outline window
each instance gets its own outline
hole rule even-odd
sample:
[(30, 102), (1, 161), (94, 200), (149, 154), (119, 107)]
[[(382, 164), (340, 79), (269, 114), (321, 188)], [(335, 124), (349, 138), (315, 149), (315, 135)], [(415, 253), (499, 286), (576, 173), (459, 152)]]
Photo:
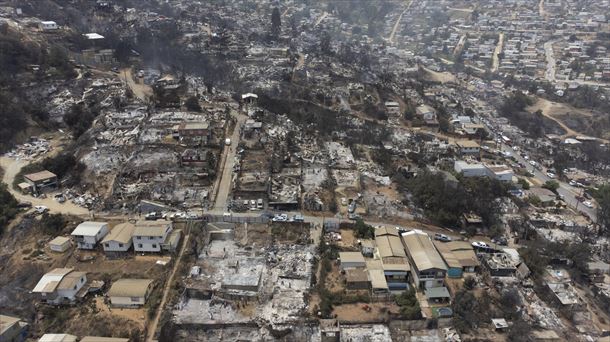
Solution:
[(157, 248), (157, 244), (152, 244), (152, 248)]
[(119, 242), (119, 246), (120, 248), (124, 247), (124, 244), (120, 243)]
[(144, 246), (142, 244), (138, 244), (138, 248), (142, 248)]
[(130, 297), (132, 303), (133, 302), (140, 302), (140, 298), (138, 297)]
[(136, 239), (141, 240), (141, 237), (139, 236), (137, 236)]
[(84, 282), (84, 278), (81, 278), (80, 281), (82, 284)]
[(155, 238), (152, 236), (147, 237), (150, 239), (148, 240), (152, 240)]
[(105, 243), (105, 247), (109, 248), (110, 246), (110, 244), (109, 243)]
[(76, 290), (77, 288), (76, 284), (73, 289)]

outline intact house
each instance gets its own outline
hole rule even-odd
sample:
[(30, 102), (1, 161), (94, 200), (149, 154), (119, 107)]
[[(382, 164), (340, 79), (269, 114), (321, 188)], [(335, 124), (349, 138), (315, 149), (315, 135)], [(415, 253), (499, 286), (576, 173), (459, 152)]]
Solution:
[(48, 188), (56, 188), (58, 185), (58, 177), (53, 173), (49, 171), (45, 170), (38, 172), (25, 175), (24, 176), (25, 183), (24, 186), (19, 185), (23, 192), (30, 192), (34, 194), (38, 194)]
[(460, 160), (454, 161), (454, 169), (456, 172), (461, 174), (465, 177), (487, 177), (495, 179), (502, 182), (510, 182), (513, 180), (514, 172), (511, 168), (503, 164), (499, 165), (485, 165), (481, 163), (470, 163)]
[(107, 294), (108, 297), (112, 306), (119, 307), (139, 307), (145, 305), (147, 299), (153, 287), (153, 280), (149, 279), (121, 279), (114, 282)]
[(375, 243), (376, 241), (375, 257), (379, 262), (377, 267), (366, 267), (370, 269), (381, 269), (385, 277), (385, 281), (390, 290), (404, 290), (408, 288), (409, 274), (411, 270), (404, 247), (400, 239), (398, 231), (395, 227), (383, 227), (375, 230)]
[(0, 341), (5, 342), (21, 342), (26, 340), (28, 324), (19, 318), (0, 314)]
[(71, 235), (76, 242), (79, 249), (94, 249), (98, 242), (104, 238), (108, 232), (108, 224), (105, 222), (99, 222), (85, 221), (77, 226)]
[(339, 252), (340, 266), (341, 270), (356, 268), (366, 268), (366, 265), (364, 257), (361, 252)]
[(85, 287), (87, 280), (86, 272), (77, 272), (70, 268), (56, 268), (45, 274), (39, 281), (32, 292), (40, 294), (42, 300), (47, 303), (57, 305), (74, 303), (79, 298), (83, 298), (87, 292), (87, 288)]
[(480, 153), (480, 146), (476, 141), (470, 140), (460, 140), (462, 141), (457, 141), (456, 144), (458, 151), (461, 155), (469, 155), (478, 156)]
[(452, 241), (448, 242), (434, 241), (434, 244), (448, 268), (447, 276), (451, 278), (458, 278), (462, 277), (464, 272), (476, 272), (480, 265), (480, 263), (471, 244), (465, 241)]
[(443, 260), (437, 251), (429, 236), (421, 230), (413, 230), (402, 234), (402, 239), (406, 247), (406, 249), (412, 269), (412, 275), (414, 284), (423, 289), (438, 287), (444, 286), (444, 279), (447, 272), (447, 268)]
[(117, 254), (126, 252), (130, 249), (133, 244), (132, 237), (135, 230), (135, 225), (127, 222), (126, 223), (122, 223), (114, 227), (106, 237), (102, 241), (102, 245), (104, 250), (106, 254)]
[(176, 130), (180, 141), (186, 143), (191, 143), (196, 144), (207, 145), (210, 141), (212, 137), (210, 128), (209, 123), (205, 122), (183, 122), (177, 126)]
[(173, 231), (172, 221), (158, 220), (156, 221), (138, 221), (135, 226), (135, 229), (133, 233), (133, 241), (135, 252), (156, 252), (167, 251), (174, 252), (179, 242), (181, 234), (180, 230)]
[(438, 125), (438, 122), (436, 113), (434, 109), (427, 105), (421, 105), (416, 108), (416, 114), (423, 119), (426, 124), (429, 125), (433, 126)]

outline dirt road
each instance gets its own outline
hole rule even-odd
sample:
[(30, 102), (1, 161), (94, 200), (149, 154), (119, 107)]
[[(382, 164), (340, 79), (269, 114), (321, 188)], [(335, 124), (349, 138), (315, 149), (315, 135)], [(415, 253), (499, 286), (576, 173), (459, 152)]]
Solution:
[(34, 207), (39, 205), (48, 207), (50, 212), (74, 215), (79, 216), (89, 216), (89, 210), (67, 201), (62, 204), (56, 201), (50, 195), (46, 198), (36, 198), (28, 195), (24, 195), (12, 188), (12, 185), (16, 176), (22, 168), (30, 163), (29, 161), (17, 160), (6, 157), (0, 157), (0, 165), (4, 171), (2, 182), (6, 184), (9, 191), (18, 201), (31, 202)]
[(411, 0), (404, 10), (401, 12), (397, 20), (394, 25), (388, 40), (391, 43), (393, 43), (396, 32), (399, 26), (401, 20), (404, 14), (408, 11), (411, 6), (413, 2), (413, 0)]
[[(559, 118), (556, 116), (561, 116), (570, 113), (585, 116), (591, 116), (591, 113), (584, 111), (585, 110), (575, 108), (563, 103), (557, 103), (542, 98), (538, 98), (537, 102), (526, 109), (532, 113), (538, 110), (541, 110), (544, 116), (557, 123), (560, 127), (567, 132), (562, 136), (563, 138), (572, 137), (580, 135), (589, 135), (583, 132), (579, 132), (569, 127)], [(600, 138), (597, 138), (602, 142), (607, 143), (610, 141)]]
[(152, 89), (150, 86), (135, 83), (133, 77), (132, 72), (130, 68), (125, 68), (120, 70), (119, 77), (121, 80), (125, 81), (136, 97), (143, 101), (147, 101), (153, 94)]
[(191, 225), (193, 221), (189, 221), (189, 225), (186, 230), (186, 234), (181, 248), (169, 277), (166, 281), (161, 301), (158, 306), (153, 320), (148, 326), (146, 341), (150, 342), (154, 341), (154, 338), (160, 318), (165, 306), (169, 292), (172, 286), (175, 275), (181, 263), (182, 258), (187, 247), (189, 242)]

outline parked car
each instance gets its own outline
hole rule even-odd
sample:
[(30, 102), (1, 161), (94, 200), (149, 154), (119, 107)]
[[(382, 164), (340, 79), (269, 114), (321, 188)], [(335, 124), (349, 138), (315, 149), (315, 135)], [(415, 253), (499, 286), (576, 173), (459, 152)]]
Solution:
[(39, 206), (35, 206), (34, 208), (35, 212), (41, 214), (47, 212), (49, 210), (48, 207), (40, 205)]
[(547, 172), (547, 174), (546, 174), (549, 178), (553, 179), (555, 178), (555, 174), (551, 172)]
[(150, 212), (145, 215), (145, 220), (156, 220), (162, 218), (161, 213), (155, 212)]
[(444, 234), (443, 234), (438, 233), (434, 234), (434, 239), (443, 242), (450, 242), (452, 239), (448, 236)]
[(475, 241), (474, 243), (473, 241), (471, 245), (476, 248), (487, 249), (491, 247), (487, 244), (487, 243), (479, 241)]
[(593, 204), (589, 201), (584, 201), (583, 204), (588, 208), (593, 208)]

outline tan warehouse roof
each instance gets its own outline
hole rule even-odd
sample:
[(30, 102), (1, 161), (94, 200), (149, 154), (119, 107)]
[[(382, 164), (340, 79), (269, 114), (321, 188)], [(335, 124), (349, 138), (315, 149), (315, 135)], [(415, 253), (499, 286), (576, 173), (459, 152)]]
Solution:
[(419, 230), (413, 230), (402, 235), (402, 238), (412, 259), (415, 264), (414, 266), (420, 271), (431, 269), (437, 269), (448, 270), (444, 262), (434, 246), (431, 240), (427, 234)]
[(121, 279), (114, 282), (112, 286), (108, 292), (108, 297), (145, 297), (146, 294), (153, 280), (149, 279)]
[(364, 265), (365, 264), (365, 260), (363, 256), (360, 252), (339, 252), (339, 258), (342, 264), (343, 263), (360, 263)]
[(388, 285), (383, 271), (381, 270), (369, 270), (368, 272), (371, 285), (373, 289), (388, 289)]
[(381, 236), (376, 238), (376, 242), (378, 251), (381, 258), (390, 257), (406, 257), (406, 253), (404, 249), (403, 245), (399, 237), (390, 235)]
[(114, 227), (111, 231), (101, 242), (104, 243), (111, 241), (115, 241), (121, 243), (128, 243), (132, 238), (135, 229), (135, 225), (128, 223), (123, 223)]
[(129, 338), (122, 338), (102, 337), (90, 336), (86, 336), (81, 339), (80, 342), (129, 342)]

